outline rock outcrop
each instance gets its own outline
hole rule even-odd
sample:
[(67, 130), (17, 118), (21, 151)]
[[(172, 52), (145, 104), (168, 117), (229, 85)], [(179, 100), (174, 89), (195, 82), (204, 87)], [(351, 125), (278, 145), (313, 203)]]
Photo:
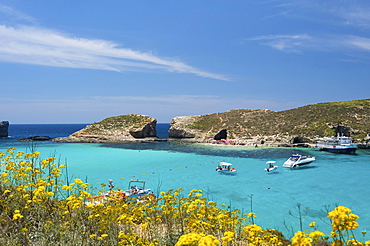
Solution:
[(54, 142), (74, 142), (97, 143), (109, 143), (150, 141), (156, 138), (156, 126), (157, 120), (148, 116), (137, 114), (131, 114), (125, 115), (107, 118), (99, 122), (87, 126), (83, 129), (74, 133), (67, 137), (62, 137), (53, 139)]
[(21, 138), (17, 141), (47, 141), (51, 139), (51, 137), (47, 136), (30, 136), (32, 137), (25, 138)]
[(188, 127), (188, 126), (193, 124), (197, 121), (200, 116), (179, 116), (181, 117), (176, 117), (171, 120), (170, 127), (168, 134), (170, 138), (182, 139), (185, 138), (200, 138), (200, 135), (202, 135), (201, 131), (194, 129)]
[(191, 140), (197, 142), (209, 142), (213, 140), (219, 140), (229, 138), (236, 138), (240, 139), (248, 137), (249, 138), (251, 133), (247, 133), (251, 130), (245, 123), (245, 121), (267, 114), (272, 111), (263, 109), (263, 110), (236, 109), (221, 113), (193, 116), (181, 116), (172, 119), (169, 131), (169, 137), (172, 138)]
[(0, 137), (8, 137), (8, 132), (9, 122), (7, 121), (0, 121)]
[(238, 141), (230, 141), (230, 143), (239, 143), (239, 139), (244, 143), (259, 145), (278, 146), (307, 146), (314, 143), (316, 139), (326, 136), (333, 136), (338, 134), (348, 136), (361, 141), (370, 133), (370, 99), (315, 104), (279, 112), (266, 109), (257, 110), (243, 109), (236, 109), (220, 113), (194, 116), (187, 116), (177, 117), (172, 120), (169, 132), (169, 137), (181, 140), (201, 142), (212, 142), (217, 141), (224, 143), (226, 139)]

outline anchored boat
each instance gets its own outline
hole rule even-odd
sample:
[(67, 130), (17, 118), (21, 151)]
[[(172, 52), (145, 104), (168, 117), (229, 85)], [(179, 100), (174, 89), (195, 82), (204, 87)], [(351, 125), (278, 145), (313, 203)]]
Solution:
[(274, 171), (275, 170), (279, 167), (274, 165), (276, 162), (277, 161), (267, 161), (266, 164), (268, 164), (268, 167), (264, 169), (265, 171), (270, 172)]
[(146, 181), (132, 180), (129, 183), (128, 189), (125, 191), (125, 195), (132, 198), (141, 198), (150, 194), (151, 190), (152, 189), (146, 189), (145, 186)]
[(236, 169), (232, 167), (232, 164), (231, 163), (223, 162), (219, 162), (221, 163), (217, 166), (216, 171), (224, 174), (236, 174)]
[(302, 166), (307, 165), (311, 163), (316, 160), (315, 157), (309, 157), (298, 154), (293, 154), (295, 155), (290, 156), (288, 160), (283, 164), (283, 167), (289, 167), (289, 168)]
[(145, 186), (146, 181), (133, 180), (129, 181), (129, 185), (127, 190), (123, 191), (119, 189), (117, 191), (113, 189), (114, 185), (112, 180), (109, 180), (109, 186), (110, 190), (104, 193), (95, 196), (89, 197), (85, 203), (85, 205), (92, 204), (107, 203), (105, 202), (112, 201), (116, 201), (120, 200), (123, 201), (127, 198), (135, 198), (139, 200), (148, 200), (155, 199), (155, 196), (151, 189), (146, 189)]
[(323, 151), (326, 151), (334, 153), (351, 154), (355, 154), (356, 151), (358, 147), (357, 144), (352, 143), (352, 139), (351, 137), (341, 136), (338, 135), (337, 137), (325, 137), (321, 139), (317, 142), (316, 147)]

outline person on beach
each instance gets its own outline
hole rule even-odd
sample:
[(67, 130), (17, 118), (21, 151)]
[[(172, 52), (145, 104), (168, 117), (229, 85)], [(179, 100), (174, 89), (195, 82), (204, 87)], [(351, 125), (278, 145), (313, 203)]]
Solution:
[(111, 179), (107, 182), (109, 182), (109, 188), (111, 192), (114, 187), (113, 180)]

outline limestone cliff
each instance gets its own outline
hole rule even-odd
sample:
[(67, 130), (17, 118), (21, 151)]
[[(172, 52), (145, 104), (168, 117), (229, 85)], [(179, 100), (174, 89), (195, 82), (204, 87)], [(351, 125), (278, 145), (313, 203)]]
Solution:
[(240, 109), (234, 109), (226, 112), (194, 116), (184, 116), (176, 117), (172, 119), (169, 131), (169, 137), (171, 138), (192, 140), (198, 142), (208, 142), (215, 139), (218, 140), (229, 138), (234, 138), (243, 139), (251, 137), (251, 135), (247, 133), (244, 125), (245, 121), (252, 120), (257, 117), (261, 117), (273, 111), (265, 109), (260, 110)]
[(199, 130), (190, 128), (189, 126), (193, 125), (201, 116), (178, 116), (180, 117), (176, 117), (171, 120), (170, 128), (168, 132), (170, 138), (194, 138), (198, 139), (202, 137), (202, 132)]
[(195, 116), (187, 116), (177, 117), (172, 120), (169, 132), (169, 137), (178, 139), (191, 140), (198, 142), (210, 142), (214, 140), (229, 139), (236, 139), (245, 141), (254, 144), (268, 144), (276, 146), (292, 145), (297, 144), (312, 143), (318, 138), (326, 136), (332, 136), (338, 133), (353, 137), (360, 140), (370, 133), (370, 99), (315, 104), (278, 112), (265, 109), (260, 110), (240, 109), (231, 110), (226, 112)]
[(156, 138), (156, 119), (148, 116), (137, 114), (127, 114), (129, 115), (124, 115), (107, 118), (97, 123), (92, 124), (87, 126), (83, 129), (74, 133), (67, 137), (61, 137), (52, 140), (58, 142), (78, 142), (99, 143), (126, 142), (141, 141), (146, 140), (149, 138)]
[(7, 121), (0, 121), (0, 137), (8, 137), (8, 132), (9, 122)]

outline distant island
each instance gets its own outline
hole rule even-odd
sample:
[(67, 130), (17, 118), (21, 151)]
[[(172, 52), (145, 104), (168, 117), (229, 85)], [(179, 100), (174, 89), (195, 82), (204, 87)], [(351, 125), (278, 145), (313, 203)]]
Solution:
[[(326, 136), (333, 136), (339, 133), (346, 136), (351, 136), (359, 142), (369, 140), (370, 126), (370, 99), (359, 100), (313, 104), (293, 109), (282, 111), (274, 111), (267, 109), (254, 110), (250, 109), (234, 109), (226, 112), (191, 116), (181, 116), (173, 118), (170, 125), (168, 141), (181, 141), (201, 143), (209, 143), (213, 141), (230, 139), (253, 145), (280, 146), (305, 146), (313, 142), (318, 138)], [(164, 141), (156, 137), (156, 119), (149, 116), (137, 114), (130, 114), (106, 118), (100, 122), (89, 125), (85, 128), (67, 137), (52, 139), (56, 142), (88, 142), (99, 143)]]
[(8, 132), (9, 122), (7, 121), (0, 121), (0, 137), (8, 137)]

